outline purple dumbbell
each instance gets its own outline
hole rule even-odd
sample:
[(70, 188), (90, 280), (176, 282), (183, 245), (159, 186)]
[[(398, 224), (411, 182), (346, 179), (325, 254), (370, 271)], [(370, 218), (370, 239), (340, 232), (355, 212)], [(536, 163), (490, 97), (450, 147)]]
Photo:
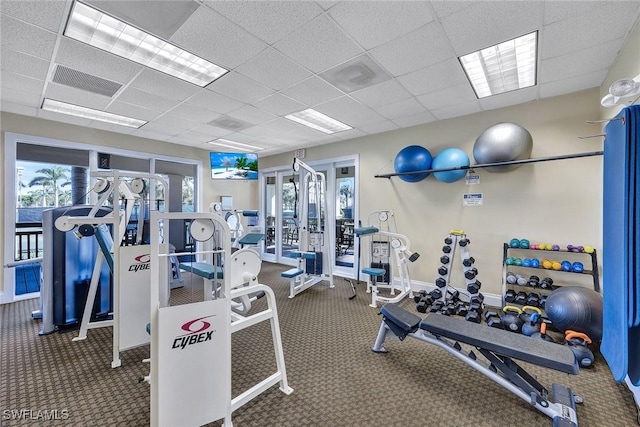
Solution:
[(567, 250), (570, 251), (580, 252), (584, 252), (584, 247), (582, 246), (567, 245)]
[(555, 251), (559, 251), (560, 249), (559, 245), (555, 244), (552, 245), (552, 250)]

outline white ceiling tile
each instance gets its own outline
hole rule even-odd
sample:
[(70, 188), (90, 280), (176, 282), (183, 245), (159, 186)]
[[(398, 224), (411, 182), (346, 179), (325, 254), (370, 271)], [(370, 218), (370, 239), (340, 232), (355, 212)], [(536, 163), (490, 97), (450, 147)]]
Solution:
[[(564, 80), (560, 80), (542, 84), (540, 86), (540, 97), (545, 98), (567, 94), (595, 87), (601, 86), (608, 72), (608, 69), (603, 69), (598, 71)], [(596, 118), (586, 118), (589, 119), (598, 119)]]
[(229, 116), (238, 119), (257, 125), (274, 119), (278, 116), (261, 110), (253, 106), (249, 105), (245, 105), (229, 114)]
[(335, 119), (343, 122), (353, 127), (372, 123), (384, 120), (382, 116), (370, 108), (360, 103), (348, 96), (344, 96), (319, 105), (313, 108)]
[(22, 75), (35, 78), (41, 80), (46, 80), (49, 68), (49, 64), (47, 61), (28, 55), (7, 49), (2, 49), (2, 55), (0, 55), (0, 62), (2, 70), (10, 71)]
[(369, 53), (394, 76), (400, 76), (441, 62), (447, 59), (456, 57), (447, 37), (444, 33), (439, 23), (433, 22), (408, 34), (390, 42), (372, 49)]
[(208, 86), (207, 90), (222, 94), (245, 103), (251, 103), (256, 101), (273, 93), (273, 90), (247, 77), (235, 72), (230, 72)]
[[(186, 119), (172, 115), (169, 113), (163, 115), (147, 125), (150, 130), (155, 127), (155, 124), (163, 126), (167, 129), (177, 128), (177, 132), (173, 133), (173, 135), (177, 135), (181, 131), (187, 131), (192, 129), (201, 124), (199, 122)], [(153, 124), (154, 126), (150, 126)]]
[(545, 2), (527, 1), (511, 1), (489, 2), (482, 1), (480, 2), (470, 2), (468, 6), (453, 13), (441, 19), (442, 26), (450, 40), (455, 52), (459, 56), (535, 31), (542, 23), (544, 6)]
[(36, 107), (40, 107), (41, 101), (40, 94), (29, 93), (19, 89), (5, 88), (4, 87), (0, 89), (0, 98), (4, 101), (27, 106)]
[(473, 101), (477, 99), (469, 83), (464, 84), (418, 96), (417, 98), (428, 110), (433, 110), (465, 103)]
[[(278, 135), (290, 133), (307, 127), (295, 122), (285, 118), (281, 118), (266, 123), (261, 127), (266, 130), (272, 132), (267, 135), (277, 137)], [(242, 132), (251, 135), (260, 136), (258, 128), (254, 128), (254, 132), (250, 129), (243, 130)]]
[(175, 99), (170, 99), (129, 86), (124, 89), (118, 94), (116, 99), (119, 101), (126, 102), (130, 104), (138, 105), (146, 108), (157, 109), (164, 111), (170, 110), (171, 109), (180, 103), (180, 101)]
[(352, 139), (362, 137), (367, 135), (366, 133), (358, 129), (352, 129), (347, 131), (339, 132), (331, 135), (334, 137), (339, 141)]
[(397, 102), (413, 96), (395, 80), (388, 80), (386, 81), (350, 94), (351, 97), (368, 106), (373, 107), (378, 107), (390, 103)]
[(174, 136), (169, 138), (168, 137), (167, 142), (168, 142), (181, 145), (190, 146), (198, 146), (202, 144), (201, 142), (190, 140), (192, 139), (183, 138), (179, 136)]
[(170, 110), (170, 113), (175, 116), (184, 118), (190, 120), (205, 123), (217, 118), (221, 115), (213, 111), (202, 108), (191, 104), (183, 103)]
[(102, 50), (66, 37), (62, 37), (55, 59), (55, 62), (80, 71), (120, 83), (124, 83), (128, 81), (138, 73), (144, 67), (133, 62)]
[(481, 106), (484, 110), (491, 110), (524, 103), (536, 100), (538, 98), (539, 90), (539, 85), (530, 87), (491, 96), (480, 99), (479, 102)]
[(314, 76), (280, 92), (299, 102), (309, 106), (313, 106), (344, 95), (344, 93), (328, 83), (324, 80)]
[(574, 52), (564, 55), (540, 61), (539, 83), (547, 83), (556, 80), (562, 80), (574, 76), (602, 69), (611, 65), (615, 59), (619, 48), (623, 42), (622, 40), (615, 40), (606, 44)]
[(44, 81), (14, 73), (7, 71), (3, 71), (0, 75), (0, 86), (4, 88), (8, 88), (25, 91), (26, 92), (40, 95), (44, 86)]
[(1, 99), (0, 95), (0, 111), (18, 114), (22, 115), (27, 116), (35, 117), (37, 113), (38, 109), (37, 107), (32, 107), (5, 101)]
[(116, 101), (109, 105), (106, 111), (116, 114), (137, 119), (146, 121), (150, 121), (161, 115), (162, 111), (153, 110), (138, 106), (122, 102)]
[(406, 1), (373, 1), (346, 1), (338, 4), (329, 11), (329, 15), (350, 35), (367, 50), (403, 35), (433, 20), (428, 2)]
[(158, 94), (160, 96), (177, 100), (184, 100), (203, 89), (195, 85), (166, 74), (152, 69), (145, 69), (131, 82), (131, 86), (147, 92)]
[(410, 98), (399, 102), (390, 104), (389, 104), (376, 108), (375, 110), (387, 118), (394, 120), (400, 118), (426, 112), (425, 107), (414, 98)]
[(174, 136), (189, 130), (183, 128), (164, 123), (161, 121), (156, 120), (145, 124), (142, 128), (148, 131), (153, 132), (167, 136)]
[(0, 3), (0, 12), (2, 13), (43, 28), (56, 32), (58, 32), (66, 17), (65, 12), (69, 1), (58, 1), (24, 0), (15, 1), (3, 0)]
[(211, 136), (211, 139), (219, 138), (220, 137), (224, 137), (232, 133), (232, 131), (218, 127), (206, 124), (202, 124), (192, 129), (192, 131)]
[(256, 102), (252, 105), (260, 109), (275, 115), (282, 116), (298, 111), (305, 110), (307, 106), (279, 93), (275, 93)]
[(541, 32), (542, 60), (567, 54), (576, 51), (589, 48), (617, 39), (625, 38), (631, 22), (635, 19), (640, 3), (630, 4), (626, 2), (611, 2), (611, 11), (605, 15), (598, 11), (553, 23), (544, 27)]
[(179, 137), (187, 140), (191, 140), (195, 142), (207, 142), (212, 140), (212, 136), (191, 130), (191, 131), (186, 132), (179, 135)]
[(89, 127), (92, 121), (88, 119), (65, 114), (58, 113), (39, 109), (37, 112), (37, 117), (42, 119), (54, 121), (59, 122), (67, 123), (80, 126)]
[(322, 8), (316, 3), (309, 1), (296, 2), (288, 1), (231, 1), (205, 0), (204, 4), (219, 12), (229, 19), (266, 42), (272, 44), (279, 40), (287, 34), (298, 28), (323, 12)]
[(30, 25), (6, 15), (1, 15), (0, 26), (0, 36), (2, 47), (25, 53), (43, 59), (50, 60), (54, 50), (56, 39), (56, 34), (36, 26)]
[(236, 67), (267, 47), (265, 43), (211, 9), (207, 7), (200, 7), (180, 28), (170, 39), (184, 49), (225, 68), (231, 69)]
[(359, 127), (364, 132), (370, 134), (376, 134), (397, 129), (400, 128), (396, 124), (389, 120), (386, 120)]
[(414, 95), (419, 95), (459, 85), (468, 82), (461, 65), (457, 58), (444, 61), (440, 63), (424, 69), (402, 76), (397, 79), (408, 91)]
[(274, 47), (300, 64), (317, 73), (344, 62), (365, 52), (343, 32), (334, 22), (324, 15), (322, 15), (287, 36), (275, 44)]
[(469, 6), (469, 0), (461, 1), (447, 0), (442, 1), (432, 1), (431, 4), (435, 12), (437, 17), (442, 18), (452, 13), (456, 12)]
[(44, 97), (77, 105), (95, 109), (102, 110), (108, 105), (111, 100), (111, 98), (67, 86), (61, 85), (54, 83), (49, 83), (46, 88)]
[(440, 109), (430, 110), (431, 114), (437, 119), (440, 120), (463, 116), (475, 113), (482, 111), (480, 104), (477, 100), (466, 103), (454, 105)]
[(324, 10), (328, 10), (332, 7), (339, 3), (339, 1), (325, 0), (317, 0), (316, 3)]
[(410, 116), (403, 117), (399, 118), (393, 120), (393, 122), (403, 128), (429, 123), (435, 121), (436, 119), (430, 112), (424, 112), (426, 113), (421, 113)]
[(311, 76), (312, 74), (273, 48), (269, 48), (261, 52), (235, 69), (235, 71), (248, 77), (273, 89), (278, 90), (295, 84)]
[(636, 13), (640, 5), (637, 1), (545, 1), (544, 24), (547, 25), (559, 21), (567, 19), (575, 19), (582, 15), (589, 15), (610, 16), (613, 11), (614, 16), (624, 11), (632, 16)]
[(187, 99), (185, 103), (210, 110), (222, 114), (226, 114), (239, 108), (245, 104), (239, 101), (209, 90), (203, 90), (205, 91), (200, 91), (193, 96)]

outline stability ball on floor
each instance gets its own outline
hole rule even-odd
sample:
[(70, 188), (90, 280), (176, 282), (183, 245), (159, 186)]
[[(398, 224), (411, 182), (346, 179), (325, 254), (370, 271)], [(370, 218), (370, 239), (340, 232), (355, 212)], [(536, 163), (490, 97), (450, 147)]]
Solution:
[[(455, 148), (447, 148), (438, 153), (433, 160), (431, 167), (434, 169), (439, 169), (448, 168), (469, 166), (470, 160), (467, 154), (462, 150)], [(466, 174), (466, 169), (462, 170), (455, 170), (438, 172), (434, 172), (434, 177), (442, 182), (451, 183), (463, 178)]]
[(545, 304), (545, 310), (548, 317), (552, 324), (561, 331), (570, 330), (587, 334), (594, 341), (599, 341), (602, 339), (603, 317), (603, 300), (601, 295), (594, 290), (579, 286), (563, 286), (555, 290), (549, 295)]
[[(412, 145), (404, 148), (396, 155), (394, 162), (394, 169), (396, 173), (417, 171), (430, 169), (432, 165), (432, 156), (428, 149), (417, 145)], [(421, 174), (399, 175), (399, 178), (407, 182), (417, 182), (426, 178), (430, 174), (426, 173), (419, 173)]]
[[(521, 160), (530, 158), (533, 146), (533, 140), (531, 135), (525, 128), (513, 123), (499, 123), (488, 128), (482, 132), (475, 142), (473, 149), (473, 156), (477, 164), (491, 163), (505, 161)], [(506, 172), (514, 170), (521, 166), (517, 165), (499, 166), (484, 168), (490, 172)]]

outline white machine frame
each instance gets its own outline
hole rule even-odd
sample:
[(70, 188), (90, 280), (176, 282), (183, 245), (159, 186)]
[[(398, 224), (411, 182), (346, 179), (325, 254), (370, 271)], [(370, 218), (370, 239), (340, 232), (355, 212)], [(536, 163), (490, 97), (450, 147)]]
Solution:
[[(61, 231), (71, 231), (80, 226), (89, 225), (94, 227), (107, 224), (112, 226), (113, 242), (111, 249), (113, 256), (112, 282), (113, 286), (113, 311), (111, 320), (91, 321), (91, 315), (100, 279), (102, 264), (105, 260), (102, 251), (98, 251), (94, 266), (87, 298), (84, 309), (79, 334), (71, 341), (81, 341), (87, 338), (88, 329), (112, 327), (113, 333), (112, 360), (111, 368), (121, 367), (120, 351), (148, 343), (148, 337), (136, 330), (131, 321), (144, 324), (150, 317), (142, 303), (148, 293), (148, 285), (144, 282), (145, 290), (123, 290), (123, 276), (127, 272), (121, 268), (121, 261), (126, 252), (131, 252), (130, 248), (150, 250), (149, 245), (140, 245), (123, 248), (120, 244), (126, 233), (126, 228), (136, 203), (140, 203), (139, 221), (144, 221), (144, 206), (141, 195), (145, 192), (143, 179), (148, 179), (152, 189), (157, 180), (162, 186), (168, 195), (168, 183), (158, 175), (114, 171), (91, 171), (91, 177), (98, 180), (93, 188), (99, 195), (98, 201), (86, 216), (61, 216), (55, 222), (55, 226)], [(115, 207), (110, 214), (100, 217), (94, 216), (111, 196)], [(124, 211), (120, 210), (117, 205), (120, 199), (125, 199)], [(163, 299), (166, 305), (169, 294), (168, 288), (163, 290)], [(142, 235), (138, 232), (136, 243), (141, 243)], [(149, 203), (149, 208), (153, 210), (153, 203)], [(132, 183), (128, 183), (126, 179), (133, 179)], [(168, 228), (164, 228), (164, 233), (168, 233)], [(128, 321), (123, 322), (123, 315)], [(135, 291), (135, 297), (130, 293)], [(123, 307), (128, 307), (124, 313)]]
[[(300, 205), (301, 209), (298, 233), (300, 250), (295, 252), (298, 256), (298, 274), (290, 278), (290, 293), (289, 298), (293, 298), (298, 294), (322, 281), (328, 282), (330, 288), (334, 288), (333, 275), (333, 269), (335, 254), (335, 231), (328, 226), (327, 219), (328, 212), (326, 194), (326, 183), (324, 175), (297, 158), (294, 158), (293, 165), (294, 172), (306, 171), (303, 181), (300, 185)], [(309, 203), (310, 183), (313, 184), (313, 189), (317, 206), (318, 228), (323, 231), (311, 232), (309, 222)], [(306, 267), (306, 260), (315, 260), (317, 251), (322, 253), (322, 273), (318, 274), (307, 272)], [(321, 213), (324, 212), (324, 219)]]
[[(261, 260), (259, 254), (250, 248), (243, 248), (231, 254), (230, 228), (222, 216), (210, 213), (162, 213), (153, 211), (151, 215), (151, 239), (158, 235), (162, 223), (176, 219), (192, 219), (190, 231), (196, 240), (207, 243), (219, 231), (218, 239), (221, 249), (197, 251), (196, 253), (209, 255), (222, 254), (224, 260), (221, 287), (216, 299), (172, 307), (163, 307), (161, 290), (167, 287), (167, 276), (161, 273), (167, 270), (169, 256), (192, 255), (192, 252), (171, 254), (165, 244), (152, 241), (151, 250), (151, 296), (150, 300), (151, 318), (151, 368), (148, 380), (151, 386), (151, 427), (180, 424), (185, 426), (200, 425), (224, 418), (224, 426), (232, 427), (231, 413), (274, 385), (279, 384), (280, 391), (290, 395), (294, 390), (288, 385), (275, 296), (270, 287), (258, 283), (256, 275), (260, 268)], [(231, 334), (264, 321), (270, 321), (277, 371), (236, 397), (231, 396)], [(258, 292), (265, 292), (267, 309), (247, 316), (232, 312), (233, 300)], [(189, 347), (190, 352), (181, 353), (176, 347), (176, 339), (196, 333), (212, 325), (216, 328), (210, 332), (216, 342), (203, 340), (202, 345)], [(197, 331), (190, 329), (193, 322), (207, 319)], [(181, 330), (193, 331), (185, 335), (175, 335)], [(205, 317), (198, 317), (199, 313), (205, 313)], [(191, 340), (200, 344), (200, 340)]]
[[(379, 210), (371, 212), (368, 216), (367, 227), (358, 229), (355, 233), (359, 238), (371, 238), (374, 245), (381, 236), (388, 242), (395, 264), (389, 258), (389, 283), (379, 282), (367, 274), (367, 293), (371, 293), (371, 302), (370, 307), (376, 308), (378, 303), (396, 303), (409, 295), (413, 296), (411, 280), (408, 265), (420, 255), (410, 250), (410, 241), (408, 237), (396, 232), (394, 211)], [(370, 247), (369, 251), (362, 251), (367, 267), (371, 265), (374, 250)], [(380, 290), (387, 290), (390, 296), (380, 296)], [(388, 230), (380, 229), (384, 223)], [(377, 217), (378, 225), (371, 219)]]

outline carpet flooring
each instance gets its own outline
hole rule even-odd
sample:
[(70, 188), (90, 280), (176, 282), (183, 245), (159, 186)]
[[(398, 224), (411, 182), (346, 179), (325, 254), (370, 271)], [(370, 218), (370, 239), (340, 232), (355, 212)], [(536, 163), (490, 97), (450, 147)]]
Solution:
[[(288, 282), (278, 274), (290, 267), (264, 262), (259, 282), (272, 286), (276, 294), (289, 384), (295, 391), (288, 397), (275, 386), (233, 413), (233, 425), (250, 427), (277, 426), (550, 426), (551, 420), (515, 396), (439, 348), (412, 339), (387, 341), (388, 354), (375, 354), (370, 350), (381, 321), (378, 311), (368, 306), (369, 298), (363, 282), (357, 284), (357, 297), (350, 301), (351, 287), (344, 279), (336, 278), (333, 290), (323, 282), (288, 300)], [(38, 300), (27, 300), (0, 306), (0, 426), (144, 426), (149, 424), (149, 386), (137, 380), (148, 373), (148, 366), (140, 361), (150, 355), (148, 345), (122, 352), (122, 367), (111, 369), (111, 331), (107, 328), (91, 330), (84, 342), (70, 342), (76, 331), (39, 336), (40, 321), (31, 319), (30, 313), (37, 308)], [(605, 360), (597, 353), (595, 365), (575, 376), (522, 363), (548, 389), (553, 382), (566, 384), (585, 399), (577, 409), (580, 426), (637, 426), (637, 409), (631, 393), (625, 385), (614, 382)], [(233, 335), (232, 385), (234, 396), (276, 371), (268, 321)], [(202, 283), (187, 277), (185, 287), (172, 291), (172, 304), (195, 301), (202, 296)], [(414, 312), (413, 303), (406, 298), (401, 305)], [(256, 310), (264, 308), (264, 301), (253, 303)]]

